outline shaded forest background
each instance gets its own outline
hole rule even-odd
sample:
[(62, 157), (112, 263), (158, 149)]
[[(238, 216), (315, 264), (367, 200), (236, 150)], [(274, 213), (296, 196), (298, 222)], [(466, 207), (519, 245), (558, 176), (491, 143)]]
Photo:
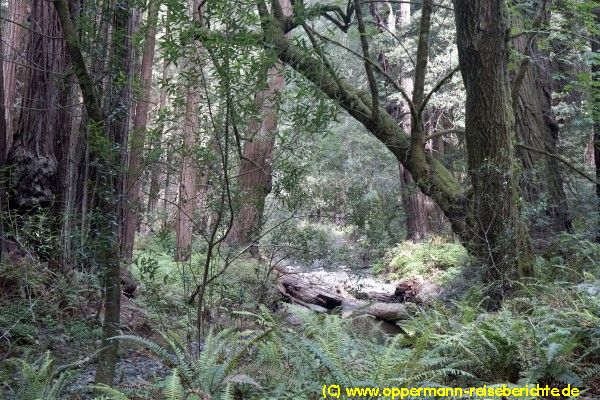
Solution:
[[(0, 145), (0, 395), (9, 399), (96, 398), (318, 398), (323, 384), (387, 386), (513, 384), (578, 385), (590, 399), (600, 396), (600, 91), (600, 3), (596, 0), (350, 0), (346, 1), (280, 0), (10, 0), (1, 2)], [(146, 350), (131, 350), (131, 341)]]

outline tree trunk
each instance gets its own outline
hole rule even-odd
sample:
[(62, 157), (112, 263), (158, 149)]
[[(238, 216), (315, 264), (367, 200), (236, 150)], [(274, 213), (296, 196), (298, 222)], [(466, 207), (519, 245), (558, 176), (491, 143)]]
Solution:
[(255, 243), (261, 227), (265, 201), (272, 188), (272, 162), (271, 158), (277, 130), (277, 98), (283, 87), (284, 82), (281, 70), (282, 66), (277, 66), (269, 69), (267, 76), (267, 89), (256, 95), (255, 101), (260, 110), (260, 121), (252, 121), (249, 131), (253, 134), (253, 138), (245, 143), (240, 168), (240, 196), (242, 203), (239, 211), (235, 218), (227, 239), (229, 243), (238, 246), (247, 246), (254, 243), (250, 250), (251, 255), (258, 255), (258, 249)]
[[(0, 68), (0, 263), (2, 263), (6, 248), (5, 229), (4, 231), (6, 206), (5, 179), (6, 156), (7, 140), (6, 109), (4, 79), (4, 68)], [(4, 53), (2, 44), (4, 36), (0, 28), (0, 59), (4, 59), (5, 51)], [(2, 16), (2, 12), (0, 9), (0, 16)]]
[(146, 136), (149, 106), (151, 101), (152, 71), (154, 60), (159, 4), (158, 0), (150, 0), (146, 24), (146, 33), (141, 65), (140, 91), (137, 99), (130, 144), (129, 165), (126, 186), (127, 201), (125, 208), (122, 255), (123, 261), (130, 261), (132, 257), (135, 234), (139, 227), (141, 215), (143, 209), (142, 202), (143, 196), (141, 179), (143, 172), (143, 152)]
[[(133, 31), (132, 8), (129, 0), (116, 5), (113, 11), (112, 35), (111, 42), (112, 47), (109, 68), (109, 75), (111, 79), (106, 97), (109, 118), (106, 125), (108, 141), (116, 148), (113, 161), (106, 165), (107, 171), (95, 171), (103, 175), (110, 171), (115, 174), (114, 178), (99, 176), (99, 190), (106, 192), (96, 196), (95, 210), (107, 213), (102, 219), (111, 218), (116, 227), (109, 230), (105, 225), (107, 221), (99, 221), (102, 225), (101, 236), (92, 239), (106, 242), (104, 246), (107, 250), (102, 251), (100, 260), (107, 259), (107, 266), (104, 271), (104, 283), (105, 295), (102, 346), (99, 356), (95, 379), (96, 383), (113, 385), (119, 345), (117, 340), (110, 340), (120, 332), (121, 280), (126, 270), (121, 270), (121, 255), (123, 251), (123, 244), (119, 239), (123, 237), (124, 209), (123, 205), (124, 179), (122, 172), (114, 173), (126, 164), (128, 135), (131, 116), (132, 92), (131, 93), (133, 56), (131, 39)], [(106, 211), (107, 207), (113, 207), (112, 211)]]
[(513, 281), (531, 273), (531, 255), (529, 234), (521, 218), (518, 203), (518, 186), (515, 170), (514, 141), (515, 135), (507, 66), (508, 60), (506, 11), (503, 0), (454, 0), (455, 17), (457, 28), (457, 42), (460, 66), (467, 94), (465, 115), (468, 168), (473, 188), (467, 228), (472, 232), (470, 242), (473, 253), (487, 264), (485, 279), (494, 287), (490, 290), (491, 307), (497, 307), (506, 293), (510, 291)]
[[(551, 99), (552, 89), (549, 63), (545, 60), (546, 56), (538, 50), (535, 38), (528, 35), (519, 35), (512, 40), (512, 44), (520, 53), (535, 59), (535, 63), (527, 62), (516, 95), (513, 94), (516, 125), (516, 134), (518, 141), (528, 146), (553, 154), (557, 154), (558, 128), (551, 106)], [(542, 236), (549, 231), (572, 231), (572, 225), (560, 170), (555, 158), (523, 148), (519, 148), (517, 153), (523, 166), (524, 173), (520, 183), (522, 194), (527, 201), (535, 205), (545, 200), (548, 205), (544, 212), (550, 220), (550, 226), (534, 223), (544, 217), (536, 214), (532, 218), (532, 232)], [(544, 12), (543, 20), (548, 20), (550, 16), (549, 12)], [(521, 22), (517, 19), (517, 25)]]
[[(158, 203), (161, 183), (159, 182), (163, 169), (161, 165), (162, 150), (165, 150), (162, 144), (164, 137), (164, 122), (159, 120), (157, 134), (152, 145), (152, 152), (155, 156), (150, 168), (150, 183), (148, 201), (147, 211), (150, 217), (155, 213)], [(166, 90), (161, 89), (159, 97), (159, 108), (158, 112), (159, 116), (166, 110), (167, 96)], [(163, 59), (162, 72), (162, 80), (165, 81), (168, 79), (167, 62)], [(168, 181), (165, 187), (165, 197), (168, 187)]]
[(24, 39), (26, 38), (24, 26), (27, 26), (27, 6), (28, 2), (25, 0), (8, 0), (8, 19), (12, 21), (7, 23), (6, 36), (6, 45), (2, 44), (5, 50), (3, 56), (4, 88), (6, 110), (5, 111), (7, 143), (5, 151), (8, 151), (12, 143), (12, 136), (14, 132), (14, 123), (16, 119), (17, 77), (18, 65), (17, 61), (20, 61), (19, 55), (23, 48)]
[[(240, 196), (242, 203), (238, 213), (235, 217), (230, 231), (227, 238), (228, 243), (238, 246), (250, 246), (250, 254), (257, 256), (258, 250), (257, 243), (263, 221), (263, 215), (266, 199), (272, 188), (272, 153), (278, 128), (277, 123), (277, 98), (284, 85), (284, 79), (282, 73), (282, 64), (268, 69), (266, 80), (267, 88), (255, 96), (255, 101), (260, 111), (260, 121), (252, 121), (249, 125), (249, 130), (253, 136), (252, 140), (245, 142), (240, 170)], [(284, 16), (291, 16), (291, 4), (289, 0), (278, 0)]]
[[(411, 174), (402, 164), (398, 163), (401, 186), (401, 196), (406, 222), (407, 239), (416, 242), (424, 239), (431, 233), (439, 233), (440, 224), (434, 222), (437, 217), (438, 212), (433, 201), (418, 188)], [(408, 30), (411, 20), (411, 3), (400, 3), (394, 19), (389, 17), (394, 15), (391, 3), (386, 3), (390, 13), (387, 20), (382, 18), (377, 4), (370, 4), (370, 10), (381, 32), (395, 32), (397, 27), (403, 30)], [(380, 64), (383, 71), (389, 74), (398, 75), (401, 87), (408, 93), (413, 92), (413, 78), (399, 65), (394, 65), (382, 50), (379, 55)], [(406, 132), (411, 132), (412, 128), (411, 114), (410, 109), (406, 101), (391, 100), (386, 105), (386, 109), (390, 111)]]
[(62, 185), (58, 178), (58, 167), (64, 152), (64, 144), (68, 142), (70, 124), (65, 102), (67, 98), (67, 83), (64, 75), (68, 68), (65, 56), (65, 46), (57, 14), (49, 2), (33, 2), (30, 17), (34, 29), (30, 32), (27, 50), (27, 58), (32, 64), (26, 67), (24, 88), (18, 126), (8, 156), (8, 163), (12, 168), (10, 202), (13, 209), (30, 210), (34, 208), (49, 208), (60, 201)]
[[(600, 87), (600, 62), (596, 55), (592, 68), (592, 100), (591, 98), (593, 121), (594, 119), (593, 134), (594, 150), (595, 172), (596, 183), (595, 187), (596, 193), (596, 219), (596, 241), (600, 244), (600, 90), (597, 89)], [(595, 34), (590, 42), (592, 52), (598, 55), (600, 52), (600, 34)], [(595, 11), (595, 20), (600, 25), (600, 1), (596, 0), (597, 7)]]
[[(201, 100), (201, 95), (198, 88), (199, 84), (192, 79), (187, 85), (186, 105), (184, 127), (179, 194), (176, 225), (176, 248), (175, 261), (186, 261), (191, 257), (192, 247), (195, 203), (196, 197), (196, 186), (197, 172), (193, 157), (193, 153), (199, 126), (198, 108)], [(192, 0), (193, 19), (196, 23), (201, 24), (200, 0)], [(186, 69), (190, 77), (198, 79), (201, 72), (190, 61), (186, 61)], [(200, 52), (201, 48), (198, 44), (192, 43), (189, 50), (193, 53)]]

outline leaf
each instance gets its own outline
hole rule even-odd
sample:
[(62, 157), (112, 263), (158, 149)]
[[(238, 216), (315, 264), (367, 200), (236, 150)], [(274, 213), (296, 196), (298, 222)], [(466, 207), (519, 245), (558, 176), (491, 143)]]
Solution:
[(234, 374), (236, 375), (231, 375), (226, 377), (223, 379), (223, 383), (234, 383), (249, 384), (257, 388), (261, 389), (262, 387), (259, 383), (249, 376), (244, 374)]

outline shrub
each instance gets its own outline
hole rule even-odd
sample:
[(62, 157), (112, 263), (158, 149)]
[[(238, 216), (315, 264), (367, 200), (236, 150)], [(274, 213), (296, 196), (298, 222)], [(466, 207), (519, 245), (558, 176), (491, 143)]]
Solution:
[(380, 273), (387, 272), (398, 276), (423, 275), (435, 275), (441, 271), (445, 271), (452, 274), (456, 271), (451, 271), (467, 264), (469, 260), (468, 254), (465, 248), (459, 243), (447, 243), (421, 242), (404, 241), (392, 249), (388, 251), (385, 257), (375, 267), (375, 273)]

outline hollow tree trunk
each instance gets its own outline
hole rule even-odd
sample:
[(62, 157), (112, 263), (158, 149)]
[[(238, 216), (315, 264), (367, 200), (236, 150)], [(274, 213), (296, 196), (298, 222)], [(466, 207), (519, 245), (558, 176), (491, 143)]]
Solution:
[(508, 60), (506, 11), (503, 0), (454, 0), (455, 17), (457, 28), (457, 42), (460, 66), (467, 94), (465, 115), (468, 168), (473, 188), (468, 220), (468, 228), (471, 232), (470, 247), (474, 254), (486, 263), (486, 281), (494, 286), (490, 293), (492, 307), (498, 306), (503, 297), (511, 288), (511, 282), (531, 272), (531, 255), (529, 234), (520, 216), (514, 149), (515, 135), (507, 66)]
[(128, 200), (125, 206), (122, 257), (125, 261), (131, 260), (135, 233), (138, 229), (143, 208), (142, 203), (143, 195), (142, 191), (143, 157), (143, 152), (146, 136), (149, 106), (151, 101), (152, 75), (152, 69), (154, 61), (159, 4), (158, 0), (150, 0), (145, 28), (146, 33), (141, 65), (140, 90), (136, 103), (136, 107), (133, 122), (130, 145), (129, 166), (126, 182), (126, 192)]

